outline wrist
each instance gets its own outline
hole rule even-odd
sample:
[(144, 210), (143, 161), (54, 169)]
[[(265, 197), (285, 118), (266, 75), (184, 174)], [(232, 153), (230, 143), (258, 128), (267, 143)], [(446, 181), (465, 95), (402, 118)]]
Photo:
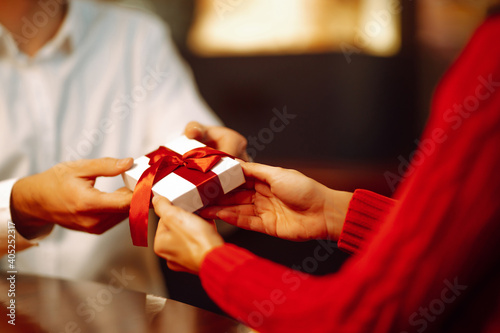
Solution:
[(30, 240), (47, 235), (53, 228), (54, 224), (37, 219), (33, 213), (36, 209), (36, 205), (34, 204), (33, 189), (29, 186), (25, 186), (26, 179), (24, 178), (17, 181), (12, 187), (10, 199), (10, 206), (11, 220), (16, 224), (16, 229), (25, 239)]
[(328, 235), (328, 239), (336, 241), (338, 240), (342, 231), (347, 214), (349, 205), (353, 195), (353, 193), (328, 189), (328, 193), (325, 197), (325, 218), (326, 228)]
[(200, 260), (198, 261), (197, 270), (198, 275), (200, 271), (204, 261), (210, 253), (216, 249), (225, 245), (225, 243), (221, 238), (220, 241), (216, 241), (210, 242), (207, 246), (203, 247), (205, 248), (201, 251)]

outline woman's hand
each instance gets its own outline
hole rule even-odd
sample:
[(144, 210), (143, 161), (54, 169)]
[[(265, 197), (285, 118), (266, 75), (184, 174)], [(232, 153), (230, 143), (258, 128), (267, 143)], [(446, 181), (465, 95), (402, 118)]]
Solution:
[(154, 243), (154, 250), (157, 255), (166, 259), (168, 267), (173, 270), (182, 271), (198, 274), (203, 260), (208, 253), (214, 248), (224, 244), (222, 237), (218, 234), (213, 223), (204, 220), (198, 216), (174, 206), (165, 197), (155, 196), (153, 200), (154, 209), (160, 219)]
[(247, 189), (235, 192), (220, 200), (217, 206), (208, 207), (200, 211), (201, 216), (208, 219), (220, 219), (239, 227), (264, 233), (281, 238), (298, 241), (321, 238), (337, 240), (341, 232), (352, 193), (336, 191), (330, 189), (294, 170), (290, 170), (253, 163), (242, 163), (243, 170), (247, 179)]

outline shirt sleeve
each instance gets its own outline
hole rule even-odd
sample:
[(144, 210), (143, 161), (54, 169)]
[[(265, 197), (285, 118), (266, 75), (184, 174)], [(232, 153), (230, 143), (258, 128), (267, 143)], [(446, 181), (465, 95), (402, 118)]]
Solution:
[[(21, 236), (16, 230), (14, 224), (11, 219), (10, 208), (10, 196), (13, 186), (17, 179), (8, 179), (0, 182), (0, 257), (8, 253), (9, 245), (13, 245), (16, 251), (20, 251), (35, 245), (38, 244), (34, 241), (30, 241)], [(15, 242), (9, 242), (13, 237), (15, 237)]]
[(151, 85), (156, 84), (155, 88), (151, 90), (148, 99), (148, 109), (150, 136), (147, 140), (153, 142), (163, 144), (177, 137), (183, 133), (186, 125), (191, 121), (196, 121), (204, 125), (222, 125), (221, 121), (202, 98), (196, 86), (191, 70), (181, 57), (172, 41), (168, 27), (158, 22), (151, 22), (148, 31), (144, 48), (143, 61), (146, 65), (144, 75), (152, 77)]
[(396, 205), (397, 201), (367, 190), (356, 190), (349, 204), (348, 212), (344, 224), (338, 243), (338, 248), (350, 254), (357, 253), (386, 217), (392, 208)]

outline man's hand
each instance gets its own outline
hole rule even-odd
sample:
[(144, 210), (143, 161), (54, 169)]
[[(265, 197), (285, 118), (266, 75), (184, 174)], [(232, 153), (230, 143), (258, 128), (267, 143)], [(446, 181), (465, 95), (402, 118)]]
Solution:
[(113, 193), (105, 193), (94, 188), (96, 178), (100, 176), (112, 177), (120, 174), (129, 169), (133, 163), (133, 158), (121, 159), (103, 158), (102, 159), (84, 160), (59, 164), (44, 172), (23, 178), (14, 184), (11, 195), (11, 214), (18, 230), (25, 238), (32, 239), (46, 234), (51, 231), (54, 224), (58, 224), (66, 228), (96, 234), (104, 233), (127, 217), (132, 194), (128, 189), (124, 188), (118, 190)]
[(221, 199), (216, 206), (208, 207), (200, 211), (200, 215), (205, 218), (214, 219), (218, 218), (239, 227), (268, 234), (277, 237), (291, 240), (300, 241), (321, 238), (338, 239), (343, 225), (352, 193), (336, 191), (330, 189), (294, 170), (289, 170), (252, 163), (241, 163), (247, 180), (246, 189), (234, 192)]
[(185, 129), (185, 134), (188, 138), (197, 140), (212, 148), (225, 152), (245, 161), (249, 161), (249, 157), (246, 151), (247, 141), (242, 135), (235, 131), (226, 127), (218, 126), (205, 126), (193, 121), (188, 124)]
[(160, 217), (160, 219), (154, 243), (154, 250), (156, 254), (166, 259), (168, 267), (177, 271), (183, 271), (198, 274), (203, 260), (208, 253), (214, 248), (224, 244), (222, 237), (218, 234), (213, 224), (206, 221), (196, 215), (192, 214), (172, 205), (165, 197), (155, 196), (153, 202), (156, 214)]

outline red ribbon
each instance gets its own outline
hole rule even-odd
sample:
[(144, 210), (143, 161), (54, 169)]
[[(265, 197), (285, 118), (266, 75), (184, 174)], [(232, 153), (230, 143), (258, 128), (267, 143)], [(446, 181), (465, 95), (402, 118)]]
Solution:
[[(208, 204), (223, 192), (218, 176), (214, 173), (210, 171), (224, 156), (231, 157), (233, 156), (208, 147), (197, 148), (189, 151), (182, 155), (165, 147), (161, 146), (157, 150), (145, 155), (150, 158), (149, 163), (150, 167), (144, 171), (137, 183), (132, 198), (129, 217), (130, 227), (133, 245), (147, 247), (148, 243), (147, 237), (148, 233), (148, 214), (152, 193), (151, 189), (157, 182), (169, 174), (173, 172), (194, 184), (197, 188), (204, 206)], [(215, 194), (209, 193), (215, 191)]]

